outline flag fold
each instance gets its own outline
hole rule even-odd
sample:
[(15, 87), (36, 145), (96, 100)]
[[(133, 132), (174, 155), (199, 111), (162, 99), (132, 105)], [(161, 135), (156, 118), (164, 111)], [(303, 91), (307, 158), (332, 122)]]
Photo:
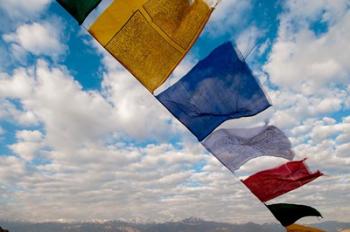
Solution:
[(104, 47), (122, 64), (152, 93), (167, 79), (195, 42), (209, 19), (212, 9), (204, 0), (196, 0), (192, 1), (184, 0), (120, 0), (112, 2), (109, 6), (97, 19), (88, 30), (103, 47)]
[(323, 175), (320, 171), (316, 171), (315, 173), (311, 173), (308, 168), (304, 163), (305, 159), (300, 161), (292, 161), (275, 168), (259, 172), (242, 181), (250, 190), (253, 194), (257, 196), (262, 202), (266, 202), (279, 196), (296, 189), (314, 180)]
[(234, 172), (247, 162), (252, 159), (263, 156), (273, 156), (293, 160), (295, 155), (291, 148), (291, 143), (286, 135), (281, 130), (274, 126), (266, 126), (262, 127), (245, 129), (219, 129), (208, 136), (202, 143), (207, 149), (231, 171)]
[(176, 83), (163, 92), (158, 95), (157, 99), (197, 137), (200, 142), (223, 122), (227, 120), (256, 115), (271, 106), (257, 80), (252, 74), (246, 63), (240, 59), (231, 42), (227, 42), (213, 50), (210, 55), (200, 62), (186, 75)]
[(322, 215), (315, 209), (309, 206), (293, 204), (289, 204), (282, 203), (278, 204), (266, 205), (271, 212), (282, 225), (286, 227), (291, 225), (293, 224), (300, 219), (304, 217), (311, 216), (322, 217)]

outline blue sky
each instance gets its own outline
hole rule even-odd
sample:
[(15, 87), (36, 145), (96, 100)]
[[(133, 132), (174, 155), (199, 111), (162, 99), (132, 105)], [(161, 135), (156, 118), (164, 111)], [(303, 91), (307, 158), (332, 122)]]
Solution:
[[(109, 55), (53, 0), (31, 0), (25, 5), (22, 0), (5, 0), (0, 3), (0, 18), (4, 25), (0, 30), (0, 206), (6, 210), (0, 211), (0, 219), (43, 221), (52, 220), (92, 220), (117, 219), (151, 221), (175, 220), (193, 216), (211, 220), (231, 222), (274, 222), (272, 216), (240, 183), (237, 179), (199, 145), (191, 134), (179, 123), (126, 71)], [(323, 170), (328, 176), (276, 200), (276, 202), (304, 203), (318, 208), (328, 220), (350, 221), (349, 216), (343, 213), (350, 209), (349, 178), (350, 119), (349, 115), (350, 101), (350, 62), (348, 41), (350, 29), (349, 0), (305, 0), (295, 1), (223, 0), (217, 8), (199, 40), (162, 89), (167, 87), (188, 72), (196, 63), (224, 41), (232, 40), (244, 54), (255, 46), (247, 61), (274, 105), (272, 109), (252, 118), (227, 122), (222, 127), (250, 127), (262, 124), (266, 120), (282, 129), (291, 139), (298, 158), (308, 157), (311, 168)], [(267, 157), (247, 163), (237, 174), (240, 178), (284, 162), (277, 158)]]

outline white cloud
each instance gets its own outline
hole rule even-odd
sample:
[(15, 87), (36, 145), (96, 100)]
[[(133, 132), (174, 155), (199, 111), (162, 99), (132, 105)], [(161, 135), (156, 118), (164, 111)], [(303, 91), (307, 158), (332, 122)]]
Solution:
[(66, 48), (60, 41), (62, 36), (61, 31), (62, 28), (58, 22), (52, 20), (49, 22), (35, 22), (33, 23), (20, 25), (17, 29), (16, 32), (3, 35), (3, 39), (8, 43), (11, 44), (12, 51), (15, 57), (22, 59), (26, 51), (34, 55), (38, 56), (42, 55), (49, 56), (56, 58), (64, 53)]
[[(20, 68), (14, 71), (12, 76), (4, 75), (0, 78), (0, 96), (1, 100), (0, 117), (8, 120), (13, 119), (22, 124), (34, 124), (39, 122), (44, 126), (48, 141), (51, 146), (64, 148), (75, 147), (93, 141), (107, 141), (112, 142), (116, 140), (127, 141), (131, 139), (147, 139), (151, 141), (166, 139), (179, 133), (179, 123), (175, 122), (161, 105), (127, 72), (119, 69), (110, 71), (104, 74), (103, 87), (103, 94), (93, 91), (85, 92), (77, 82), (62, 68), (50, 68), (46, 62), (40, 60), (35, 67), (26, 69)], [(20, 107), (13, 104), (12, 99), (20, 101)], [(147, 125), (144, 123), (147, 118)]]
[(36, 117), (32, 111), (22, 110), (23, 109), (18, 109), (17, 106), (10, 101), (6, 100), (0, 99), (0, 119), (13, 122), (14, 123), (25, 126), (36, 125), (38, 122)]
[(275, 124), (284, 128), (289, 128), (297, 126), (304, 120), (311, 118), (317, 117), (322, 118), (334, 112), (336, 112), (342, 109), (346, 109), (344, 103), (349, 96), (349, 94), (341, 88), (337, 89), (330, 88), (322, 90), (310, 96), (301, 93), (301, 91), (289, 91), (285, 89), (281, 91), (269, 90), (268, 93), (270, 97), (276, 111), (276, 114), (272, 115), (271, 122)]
[[(107, 98), (108, 102), (112, 104), (116, 114), (115, 117), (118, 118), (118, 129), (128, 136), (139, 139), (156, 139), (169, 138), (169, 136), (176, 136), (179, 132), (189, 134), (185, 128), (171, 116), (163, 106), (125, 69), (109, 54), (99, 45), (92, 41), (92, 45), (97, 48), (102, 57), (103, 64), (106, 70), (103, 74), (102, 89), (103, 87), (103, 95)], [(185, 70), (178, 70), (176, 75), (174, 75), (172, 79), (180, 78), (180, 76)], [(186, 70), (193, 64), (189, 60), (182, 65), (186, 66)], [(169, 83), (166, 83), (163, 87), (168, 87)], [(147, 126), (145, 123), (145, 118), (147, 121)]]
[[(195, 216), (210, 220), (231, 221), (235, 219), (242, 221), (248, 221), (234, 212), (238, 208), (243, 212), (250, 212), (246, 205), (252, 197), (219, 163), (205, 153), (198, 143), (193, 144), (194, 138), (188, 139), (188, 132), (183, 138), (186, 142), (178, 142), (178, 148), (168, 144), (173, 135), (182, 134), (185, 129), (179, 126), (154, 98), (127, 73), (112, 63), (104, 74), (102, 93), (91, 91), (83, 91), (80, 85), (61, 67), (52, 67), (44, 61), (39, 61), (35, 67), (16, 70), (12, 76), (3, 75), (1, 79), (4, 91), (1, 95), (2, 100), (8, 103), (17, 111), (32, 112), (43, 127), (43, 131), (29, 130), (18, 130), (16, 134), (16, 142), (10, 146), (16, 157), (9, 158), (19, 170), (12, 176), (6, 175), (7, 168), (1, 167), (0, 177), (14, 189), (21, 189), (21, 191), (10, 190), (10, 194), (2, 192), (0, 197), (7, 199), (3, 205), (7, 210), (0, 213), (1, 218), (14, 218), (39, 221), (62, 219), (88, 220), (97, 219), (132, 219), (164, 221)], [(156, 139), (162, 141), (145, 147), (124, 143), (124, 139), (129, 137), (134, 140)], [(273, 220), (261, 204), (255, 201), (256, 207), (261, 220)], [(30, 162), (35, 158), (48, 159), (47, 163), (34, 165)], [(20, 102), (22, 110), (12, 103), (12, 98)], [(16, 208), (6, 204), (11, 202), (16, 202)], [(95, 208), (82, 212), (81, 208)], [(17, 91), (16, 85), (21, 86), (22, 91)], [(217, 195), (223, 196), (218, 200)], [(216, 214), (211, 214), (214, 209)]]
[(10, 145), (11, 150), (17, 155), (25, 160), (30, 161), (34, 159), (38, 155), (39, 151), (44, 145), (42, 139), (43, 141), (43, 135), (38, 131), (29, 131), (25, 130), (23, 131), (19, 131), (16, 133), (16, 137), (18, 141), (16, 144), (14, 144)]
[(294, 19), (299, 24), (304, 24), (308, 21), (314, 21), (318, 20), (327, 21), (332, 23), (338, 20), (348, 12), (349, 2), (346, 0), (339, 0), (335, 1), (329, 0), (291, 0), (286, 2), (286, 8), (289, 12), (289, 17)]
[(314, 143), (316, 144), (326, 139), (331, 139), (336, 137), (335, 141), (340, 143), (344, 143), (349, 142), (348, 137), (350, 133), (350, 123), (346, 122), (346, 120), (344, 117), (343, 121), (338, 123), (333, 121), (332, 123), (327, 123), (328, 119), (329, 118), (326, 118), (321, 121), (314, 123), (313, 128), (310, 135)]
[[(298, 160), (308, 156), (308, 164), (314, 169), (321, 169), (328, 177), (321, 178), (317, 181), (275, 200), (277, 202), (304, 203), (315, 206), (324, 214), (325, 218), (336, 218), (340, 220), (344, 217), (325, 204), (320, 203), (326, 201), (332, 201), (332, 205), (337, 205), (345, 211), (350, 207), (341, 203), (346, 199), (339, 200), (334, 198), (335, 195), (342, 195), (346, 189), (342, 180), (348, 176), (347, 166), (350, 161), (347, 151), (349, 147), (349, 125), (346, 117), (342, 120), (329, 117), (332, 113), (347, 109), (347, 101), (349, 94), (346, 88), (350, 71), (349, 54), (344, 51), (349, 49), (346, 41), (349, 24), (350, 11), (344, 5), (345, 1), (292, 1), (284, 3), (287, 11), (280, 16), (280, 25), (277, 39), (273, 46), (267, 63), (264, 68), (269, 75), (270, 81), (280, 89), (268, 90), (276, 111), (271, 120), (272, 123), (287, 130), (294, 145)], [(255, 160), (248, 164), (242, 171), (246, 175), (258, 170), (266, 164), (281, 163), (277, 160), (265, 159), (267, 160)], [(311, 24), (322, 21), (328, 25), (328, 29), (320, 33), (314, 33)]]
[[(247, 213), (251, 210), (246, 206), (253, 198), (232, 176), (229, 172), (223, 169), (221, 165), (210, 156), (203, 154), (203, 150), (189, 145), (179, 150), (168, 144), (151, 145), (144, 148), (131, 147), (123, 148), (115, 146), (107, 147), (92, 143), (84, 148), (77, 148), (70, 154), (57, 151), (50, 151), (51, 163), (37, 166), (35, 173), (23, 168), (21, 160), (13, 158), (11, 167), (17, 167), (18, 171), (15, 176), (20, 178), (15, 183), (15, 187), (23, 190), (13, 192), (8, 198), (19, 207), (7, 207), (7, 210), (0, 213), (1, 218), (9, 218), (14, 215), (19, 219), (38, 221), (54, 220), (58, 218), (68, 220), (72, 219), (83, 220), (124, 218), (128, 220), (133, 219), (157, 221), (177, 220), (191, 216), (195, 216), (210, 220), (230, 221), (234, 220), (245, 221), (249, 220), (236, 213), (237, 209)], [(253, 201), (252, 206), (262, 221), (271, 220), (271, 216), (259, 201)], [(19, 138), (38, 142), (40, 136), (36, 132), (22, 131), (17, 134)], [(191, 168), (199, 162), (205, 162), (203, 171), (196, 172)], [(6, 183), (11, 182), (13, 177), (0, 172), (0, 176)], [(93, 213), (89, 210), (81, 211), (81, 208), (94, 208)], [(215, 214), (210, 213), (215, 210)]]
[(246, 29), (241, 33), (236, 41), (236, 43), (238, 48), (242, 53), (244, 57), (248, 56), (250, 52), (254, 49), (257, 43), (257, 41), (264, 33), (263, 31), (255, 26), (251, 26)]
[(95, 92), (86, 92), (82, 91), (81, 86), (62, 70), (58, 68), (49, 68), (47, 62), (39, 61), (36, 68), (34, 89), (33, 93), (25, 98), (21, 99), (25, 108), (34, 112), (45, 127), (49, 144), (55, 147), (75, 147), (90, 141), (104, 139), (103, 136), (114, 131), (116, 127), (112, 106), (106, 102), (102, 96)]
[(33, 75), (33, 70), (21, 68), (15, 70), (12, 76), (11, 76), (4, 74), (0, 74), (0, 98), (19, 98), (27, 96), (31, 94), (32, 90), (33, 80), (31, 79), (31, 75)]
[[(335, 2), (326, 0), (324, 1), (290, 1), (286, 4), (289, 11), (281, 18), (278, 40), (273, 46), (269, 61), (265, 67), (270, 76), (272, 82), (282, 88), (298, 91), (305, 89), (305, 94), (312, 95), (323, 94), (321, 89), (338, 84), (345, 84), (350, 74), (350, 55), (346, 51), (350, 49), (347, 38), (350, 38), (350, 13), (345, 6), (347, 1), (340, 0)], [(317, 35), (310, 27), (313, 22), (309, 18), (320, 20), (325, 20), (329, 28), (322, 35)]]
[(244, 1), (230, 0), (228, 1), (220, 1), (212, 15), (209, 23), (207, 29), (210, 35), (217, 37), (224, 35), (228, 35), (232, 33), (236, 26), (245, 23), (243, 15), (250, 9), (252, 4), (250, 0)]
[(0, 171), (1, 185), (10, 186), (11, 186), (16, 182), (22, 178), (22, 177), (25, 173), (25, 162), (24, 162), (17, 158), (13, 156), (0, 156)]
[(1, 0), (0, 4), (0, 8), (2, 8), (7, 13), (9, 17), (14, 18), (20, 18), (24, 19), (27, 17), (33, 16), (43, 10), (51, 1), (52, 0)]
[[(334, 210), (336, 204), (344, 212), (349, 210), (349, 205), (343, 203), (348, 201), (348, 189), (344, 183), (344, 179), (348, 178), (348, 166), (350, 159), (348, 152), (349, 146), (349, 129), (348, 118), (338, 119), (329, 116), (338, 111), (342, 115), (339, 111), (348, 109), (347, 100), (349, 96), (347, 89), (350, 72), (349, 54), (345, 51), (350, 50), (347, 42), (350, 20), (349, 1), (297, 1), (292, 0), (284, 3), (287, 11), (280, 16), (280, 21), (278, 37), (274, 44), (267, 63), (264, 68), (268, 75), (274, 87), (273, 89), (266, 87), (273, 103), (275, 113), (271, 115), (271, 123), (280, 127), (288, 133), (293, 143), (298, 159), (308, 158), (308, 163), (312, 169), (321, 169), (327, 176), (282, 197), (277, 198), (275, 202), (305, 203), (319, 208), (327, 219), (334, 218), (338, 220), (349, 220)], [(286, 162), (275, 158), (266, 157), (261, 159), (252, 160), (240, 170), (239, 175), (247, 176), (253, 173)], [(313, 31), (312, 24), (322, 20), (328, 25), (328, 29), (319, 34)], [(334, 196), (344, 195), (343, 199)], [(329, 207), (330, 203), (334, 207)]]
[[(33, 67), (16, 69), (12, 74), (0, 74), (0, 120), (12, 120), (22, 125), (40, 125), (39, 129), (17, 129), (16, 141), (9, 146), (15, 156), (0, 157), (0, 203), (7, 210), (0, 211), (0, 218), (40, 221), (63, 219), (87, 220), (100, 219), (132, 219), (166, 221), (194, 216), (216, 221), (243, 222), (252, 220), (246, 215), (254, 215), (258, 222), (275, 221), (268, 211), (214, 158), (206, 154), (192, 136), (128, 73), (108, 54), (101, 52), (105, 68), (103, 75), (102, 91), (85, 91), (63, 67), (51, 65), (41, 60)], [(348, 168), (350, 158), (347, 152), (350, 140), (349, 129), (350, 118), (345, 118), (341, 121), (324, 116), (345, 107), (345, 103), (349, 96), (347, 90), (333, 86), (328, 86), (328, 82), (334, 79), (337, 83), (346, 84), (346, 80), (339, 74), (347, 74), (349, 65), (347, 59), (345, 39), (346, 32), (336, 31), (348, 29), (348, 14), (332, 7), (330, 2), (303, 1), (306, 5), (304, 15), (309, 15), (295, 30), (290, 19), (301, 7), (297, 1), (290, 1), (289, 12), (281, 16), (279, 38), (273, 46), (273, 50), (266, 68), (273, 83), (290, 91), (268, 90), (275, 107), (254, 118), (243, 119), (227, 123), (236, 126), (252, 126), (267, 119), (286, 130), (290, 134), (299, 158), (309, 157), (311, 167), (321, 169), (334, 178), (316, 182), (288, 196), (287, 200), (306, 199), (316, 206), (321, 204), (321, 209), (329, 219), (348, 220), (348, 215), (335, 212), (334, 208), (340, 208), (346, 213), (350, 208), (338, 196), (348, 193)], [(50, 45), (50, 53), (33, 38), (23, 42), (31, 28), (39, 29), (48, 39), (52, 39), (45, 24), (34, 23), (20, 26), (16, 32), (4, 36), (19, 51), (31, 52), (35, 55), (51, 55), (60, 51), (60, 38)], [(224, 30), (238, 22), (239, 17), (229, 13), (233, 9), (247, 10), (250, 6), (250, 1), (223, 1), (214, 15), (209, 30), (218, 34), (231, 33)], [(330, 23), (330, 30), (320, 36), (312, 34), (305, 22), (318, 17), (314, 8), (326, 3), (328, 11), (322, 17)], [(251, 161), (240, 172), (242, 177), (283, 162), (279, 159), (268, 157)], [(241, 35), (239, 44), (246, 47), (259, 36), (260, 29), (249, 28)], [(174, 79), (181, 76), (198, 60), (193, 57), (181, 66)], [(137, 143), (147, 141), (158, 141), (154, 144), (138, 146)], [(32, 164), (34, 158), (43, 158), (45, 162)], [(171, 139), (178, 136), (176, 145)], [(316, 81), (307, 77), (320, 77)], [(344, 49), (340, 50), (340, 45), (345, 45)], [(293, 34), (290, 38), (286, 33)]]
[(42, 133), (39, 131), (34, 131), (24, 130), (22, 131), (18, 131), (16, 134), (17, 139), (22, 141), (37, 142), (41, 141), (43, 137)]
[(103, 86), (105, 93), (107, 96), (109, 101), (113, 104), (116, 114), (115, 116), (118, 120), (119, 129), (131, 136), (135, 138), (153, 138), (157, 137), (160, 138), (176, 133), (176, 128), (178, 124), (174, 122), (169, 114), (156, 100), (144, 87), (139, 84), (133, 76), (126, 71), (122, 70), (107, 73), (104, 75)]

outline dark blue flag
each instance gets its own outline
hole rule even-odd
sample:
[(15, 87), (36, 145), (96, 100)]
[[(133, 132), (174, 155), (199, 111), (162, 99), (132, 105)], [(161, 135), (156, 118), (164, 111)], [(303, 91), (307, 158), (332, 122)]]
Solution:
[(231, 42), (227, 42), (214, 50), (208, 57), (201, 61), (184, 77), (168, 89), (157, 96), (157, 99), (178, 119), (201, 141), (223, 122), (229, 119), (233, 119), (255, 115), (271, 106), (258, 82), (245, 62), (239, 58)]

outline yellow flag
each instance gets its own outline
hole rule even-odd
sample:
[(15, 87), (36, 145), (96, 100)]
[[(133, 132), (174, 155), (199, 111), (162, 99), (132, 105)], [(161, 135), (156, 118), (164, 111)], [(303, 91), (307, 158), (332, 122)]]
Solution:
[(294, 224), (292, 225), (291, 225), (287, 227), (286, 226), (287, 232), (325, 232), (325, 231), (314, 228), (303, 226), (295, 224)]
[(169, 76), (186, 54), (197, 39), (208, 20), (212, 10), (204, 0), (114, 0), (111, 4), (98, 18), (89, 29), (90, 33), (145, 86), (148, 90), (152, 92), (162, 84)]

